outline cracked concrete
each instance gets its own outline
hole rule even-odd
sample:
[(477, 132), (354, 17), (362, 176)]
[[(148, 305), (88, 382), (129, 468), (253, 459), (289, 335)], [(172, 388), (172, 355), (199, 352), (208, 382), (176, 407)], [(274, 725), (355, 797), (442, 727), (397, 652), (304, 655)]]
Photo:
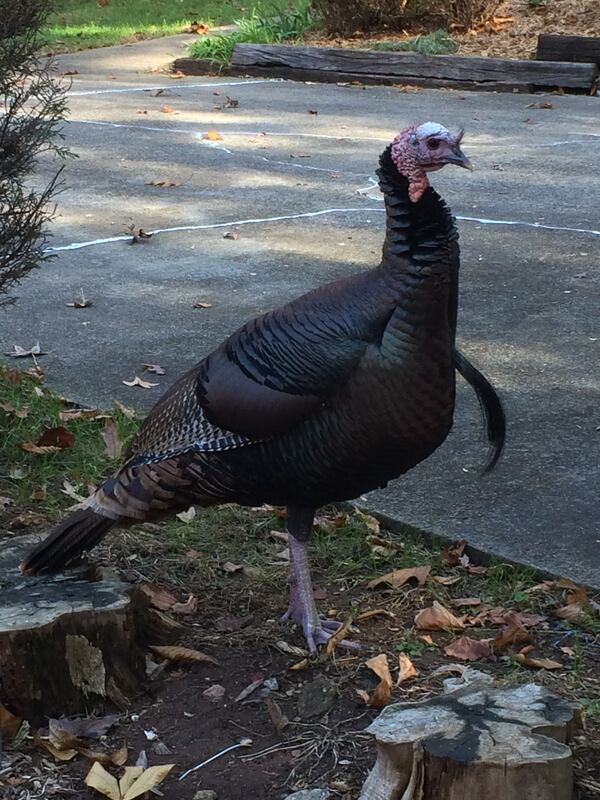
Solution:
[[(59, 198), (59, 217), (53, 227), (57, 258), (23, 281), (19, 302), (0, 319), (1, 349), (41, 341), (49, 384), (84, 404), (107, 405), (116, 397), (128, 404), (148, 407), (180, 372), (194, 363), (245, 320), (323, 282), (376, 264), (380, 253), (383, 228), (382, 206), (371, 184), (379, 153), (400, 127), (424, 118), (466, 128), (465, 147), (477, 169), (472, 176), (450, 168), (434, 176), (434, 183), (459, 217), (463, 258), (459, 337), (463, 350), (496, 383), (505, 400), (510, 425), (506, 455), (493, 474), (480, 480), (477, 470), (484, 458), (477, 404), (465, 387), (460, 388), (455, 428), (447, 443), (426, 463), (366, 501), (374, 508), (434, 533), (466, 538), (482, 549), (600, 586), (599, 462), (600, 442), (600, 226), (598, 215), (600, 152), (599, 99), (553, 95), (551, 110), (525, 108), (538, 98), (522, 95), (326, 85), (213, 78), (174, 80), (156, 70), (191, 37), (68, 55), (58, 60), (64, 72), (75, 69), (65, 139), (80, 158), (65, 169), (68, 188)], [(168, 372), (157, 388), (144, 392), (121, 384), (140, 371), (142, 362), (160, 363)], [(130, 246), (127, 225), (158, 232), (147, 244)], [(81, 311), (65, 308), (81, 286), (94, 305)], [(178, 184), (168, 189), (147, 185), (165, 179)], [(202, 139), (209, 129), (219, 130), (222, 140)], [(240, 102), (236, 108), (221, 109), (229, 95)], [(193, 309), (195, 299), (213, 304), (210, 309)], [(222, 238), (229, 229), (240, 234), (237, 240)]]

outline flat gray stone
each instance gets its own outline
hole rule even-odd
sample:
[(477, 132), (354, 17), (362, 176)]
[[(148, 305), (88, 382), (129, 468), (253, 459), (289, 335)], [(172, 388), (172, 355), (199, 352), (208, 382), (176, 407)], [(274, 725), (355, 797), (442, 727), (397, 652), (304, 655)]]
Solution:
[(200, 790), (194, 795), (193, 800), (218, 800), (218, 796), (216, 792), (212, 790)]
[(324, 676), (319, 676), (312, 681), (306, 684), (302, 687), (298, 701), (298, 713), (303, 720), (322, 715), (331, 709), (335, 701), (337, 692), (334, 684)]
[(285, 798), (285, 800), (328, 800), (331, 796), (330, 790), (324, 789), (313, 789), (311, 790), (302, 790), (294, 793)]

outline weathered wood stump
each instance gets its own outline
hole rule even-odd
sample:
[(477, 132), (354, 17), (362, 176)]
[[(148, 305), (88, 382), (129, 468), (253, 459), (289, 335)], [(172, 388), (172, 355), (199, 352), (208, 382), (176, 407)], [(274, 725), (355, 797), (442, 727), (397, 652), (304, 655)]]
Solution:
[(377, 747), (377, 760), (363, 787), (359, 800), (531, 800), (571, 800), (573, 789), (571, 750), (566, 743), (580, 723), (580, 716), (576, 707), (539, 685), (529, 684), (512, 688), (498, 688), (474, 685), (422, 702), (401, 703), (388, 706), (367, 730), (375, 736)]
[(15, 714), (32, 721), (48, 716), (79, 713), (110, 704), (121, 706), (138, 690), (145, 675), (145, 656), (137, 640), (137, 631), (144, 611), (128, 585), (114, 575), (89, 577), (89, 569), (46, 577), (23, 577), (18, 567), (25, 554), (38, 540), (38, 536), (25, 536), (6, 540), (0, 544), (0, 702)]

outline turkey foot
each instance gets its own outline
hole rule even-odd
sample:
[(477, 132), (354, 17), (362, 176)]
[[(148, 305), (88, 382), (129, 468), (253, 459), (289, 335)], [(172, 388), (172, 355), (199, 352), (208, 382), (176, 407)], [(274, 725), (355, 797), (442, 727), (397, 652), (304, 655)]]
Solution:
[[(287, 612), (282, 616), (282, 621), (290, 619), (302, 628), (311, 654), (316, 653), (318, 645), (326, 644), (343, 623), (329, 618), (320, 617), (315, 604), (307, 552), (307, 543), (289, 535), (290, 559), (290, 602)], [(338, 646), (350, 649), (361, 649), (361, 644), (347, 640), (342, 640)]]

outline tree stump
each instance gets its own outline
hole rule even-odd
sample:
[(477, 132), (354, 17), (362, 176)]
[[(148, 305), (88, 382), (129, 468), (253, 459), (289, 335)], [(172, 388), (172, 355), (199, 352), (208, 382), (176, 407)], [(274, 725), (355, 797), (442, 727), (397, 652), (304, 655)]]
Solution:
[(572, 754), (566, 743), (581, 724), (578, 708), (539, 685), (529, 684), (511, 688), (472, 685), (423, 702), (401, 703), (388, 706), (367, 730), (375, 736), (377, 747), (377, 760), (364, 785), (359, 800), (519, 800), (571, 800), (573, 791)]
[(112, 704), (123, 707), (130, 696), (137, 692), (145, 675), (145, 656), (137, 641), (136, 632), (145, 613), (132, 588), (113, 575), (91, 577), (89, 568), (46, 577), (25, 577), (20, 573), (19, 565), (24, 556), (38, 540), (37, 535), (9, 539), (0, 543), (0, 702), (17, 715), (36, 723), (46, 716), (83, 713)]

